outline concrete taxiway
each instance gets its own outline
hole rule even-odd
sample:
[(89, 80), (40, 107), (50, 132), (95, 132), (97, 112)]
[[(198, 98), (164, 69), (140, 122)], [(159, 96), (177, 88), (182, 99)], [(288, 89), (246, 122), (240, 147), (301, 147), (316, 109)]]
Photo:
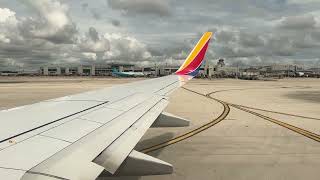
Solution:
[[(175, 173), (168, 175), (141, 177), (124, 177), (111, 179), (140, 179), (145, 180), (186, 179), (190, 180), (199, 179), (247, 180), (252, 179), (288, 179), (292, 180), (309, 179), (319, 179), (320, 157), (320, 110), (320, 79), (284, 79), (276, 81), (247, 81), (226, 79), (212, 80), (194, 79), (171, 95), (167, 111), (185, 118), (192, 120), (190, 128), (155, 128), (148, 131), (135, 149), (140, 150), (173, 164)], [(48, 99), (127, 82), (138, 79), (79, 78), (24, 78), (0, 79), (0, 106), (4, 109)]]

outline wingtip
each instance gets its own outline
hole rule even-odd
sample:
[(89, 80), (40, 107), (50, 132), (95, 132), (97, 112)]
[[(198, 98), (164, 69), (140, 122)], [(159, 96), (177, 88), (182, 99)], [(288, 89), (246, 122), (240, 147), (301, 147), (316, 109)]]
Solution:
[(194, 76), (198, 74), (199, 70), (200, 67), (204, 59), (209, 42), (213, 33), (213, 32), (208, 31), (204, 33), (196, 45), (187, 58), (181, 66), (175, 73), (175, 74), (180, 75), (187, 75)]

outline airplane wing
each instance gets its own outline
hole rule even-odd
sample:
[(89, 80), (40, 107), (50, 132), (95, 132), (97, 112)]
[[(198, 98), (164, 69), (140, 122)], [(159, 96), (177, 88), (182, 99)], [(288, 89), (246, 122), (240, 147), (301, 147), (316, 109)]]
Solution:
[(0, 111), (0, 179), (12, 180), (21, 179), (26, 180), (49, 179), (94, 179), (99, 176), (148, 175), (171, 173), (173, 168), (170, 164), (134, 150), (132, 150), (150, 126), (183, 126), (188, 125), (188, 121), (170, 114), (163, 112), (168, 103), (168, 95), (196, 75), (202, 63), (212, 32), (206, 32), (201, 38), (183, 64), (175, 74), (159, 78), (135, 82), (69, 96), (48, 100), (33, 104), (6, 110)]

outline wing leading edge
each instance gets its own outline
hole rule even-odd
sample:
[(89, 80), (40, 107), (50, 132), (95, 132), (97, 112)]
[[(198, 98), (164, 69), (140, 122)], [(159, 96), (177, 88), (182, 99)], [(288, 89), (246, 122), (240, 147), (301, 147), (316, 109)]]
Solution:
[(188, 120), (163, 112), (168, 103), (168, 95), (194, 77), (198, 73), (205, 56), (212, 33), (206, 31), (182, 65), (175, 74), (169, 76), (126, 84), (103, 89), (45, 101), (31, 105), (0, 111), (1, 122), (0, 135), (0, 177), (10, 180), (11, 179), (94, 179), (101, 176), (143, 175), (166, 174), (172, 172), (172, 166), (165, 162), (132, 150), (149, 127), (180, 127), (189, 125)]

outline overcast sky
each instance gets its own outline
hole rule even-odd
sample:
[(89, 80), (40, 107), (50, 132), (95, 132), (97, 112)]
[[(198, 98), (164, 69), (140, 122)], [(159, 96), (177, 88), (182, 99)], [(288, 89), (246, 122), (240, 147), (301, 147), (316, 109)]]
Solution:
[(318, 66), (320, 62), (320, 0), (180, 0), (31, 0), (0, 0), (0, 68), (19, 67), (25, 68), (36, 67), (46, 64), (79, 63), (124, 62), (135, 63), (139, 65), (150, 65), (163, 63), (177, 65), (185, 58), (203, 32), (208, 31), (213, 31), (215, 35), (210, 44), (207, 59), (214, 61), (219, 58), (224, 58), (229, 65), (264, 65), (274, 63), (287, 63), (306, 64), (310, 66)]

